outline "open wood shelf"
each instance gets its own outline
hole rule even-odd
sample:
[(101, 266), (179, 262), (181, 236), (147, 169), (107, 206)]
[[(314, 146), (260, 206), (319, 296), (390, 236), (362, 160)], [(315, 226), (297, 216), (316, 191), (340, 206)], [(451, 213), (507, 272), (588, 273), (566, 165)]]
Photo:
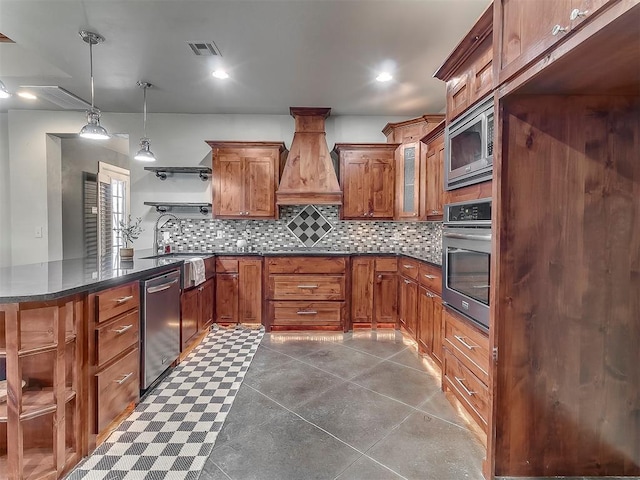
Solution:
[[(22, 397), (22, 402), (23, 408), (20, 417), (21, 421), (29, 420), (46, 414), (55, 412), (56, 408), (52, 389), (45, 389), (36, 391), (24, 391)], [(0, 403), (0, 423), (7, 423), (7, 402)], [(68, 387), (65, 392), (65, 404), (76, 397), (76, 391)]]
[(155, 172), (156, 176), (162, 180), (166, 179), (168, 175), (173, 174), (197, 174), (203, 180), (207, 180), (212, 172), (212, 169), (208, 167), (144, 167), (144, 170), (149, 171)]
[(203, 203), (181, 202), (144, 202), (144, 205), (151, 206), (155, 207), (157, 212), (164, 213), (176, 207), (179, 208), (199, 208), (201, 214), (206, 214), (211, 211), (212, 203)]

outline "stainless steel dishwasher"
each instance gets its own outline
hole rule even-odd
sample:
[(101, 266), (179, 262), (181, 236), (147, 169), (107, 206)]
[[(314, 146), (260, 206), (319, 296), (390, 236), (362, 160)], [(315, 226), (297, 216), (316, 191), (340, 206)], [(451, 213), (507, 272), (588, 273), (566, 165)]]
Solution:
[(178, 357), (180, 353), (180, 271), (176, 270), (141, 282), (143, 289), (140, 344), (141, 360), (141, 390), (147, 390)]

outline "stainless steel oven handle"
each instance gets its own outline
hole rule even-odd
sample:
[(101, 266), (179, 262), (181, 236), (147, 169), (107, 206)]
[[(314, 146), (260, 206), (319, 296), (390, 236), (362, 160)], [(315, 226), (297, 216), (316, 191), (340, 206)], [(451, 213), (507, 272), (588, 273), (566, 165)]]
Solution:
[(179, 281), (176, 279), (168, 283), (153, 287), (151, 287), (147, 289), (147, 293), (151, 294), (163, 291), (169, 289), (172, 285), (177, 283)]
[(443, 236), (450, 238), (472, 240), (491, 241), (491, 234), (484, 235), (470, 234), (466, 234), (450, 232), (443, 232)]

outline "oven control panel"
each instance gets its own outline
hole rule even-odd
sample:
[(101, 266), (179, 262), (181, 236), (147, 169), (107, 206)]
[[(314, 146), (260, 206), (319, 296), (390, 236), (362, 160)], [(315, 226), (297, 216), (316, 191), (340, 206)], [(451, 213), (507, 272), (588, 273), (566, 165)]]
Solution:
[(471, 202), (467, 202), (454, 204), (445, 205), (445, 223), (451, 225), (462, 225), (466, 224), (481, 225), (490, 225), (491, 221), (491, 199), (484, 199)]

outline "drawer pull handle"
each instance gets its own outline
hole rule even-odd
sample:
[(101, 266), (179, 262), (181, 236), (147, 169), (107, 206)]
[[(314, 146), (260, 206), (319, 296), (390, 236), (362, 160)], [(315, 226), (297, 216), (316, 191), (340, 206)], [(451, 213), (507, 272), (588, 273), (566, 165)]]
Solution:
[(428, 279), (432, 279), (430, 280), (436, 279), (436, 276), (428, 274), (424, 274), (424, 276)]
[(315, 315), (319, 312), (315, 311), (306, 310), (304, 311), (296, 311), (297, 315)]
[(563, 33), (568, 32), (569, 28), (567, 27), (562, 27), (561, 25), (557, 24), (552, 28), (552, 32), (551, 32), (553, 36), (557, 36), (559, 33)]
[(463, 389), (467, 395), (472, 396), (476, 395), (474, 394), (476, 393), (468, 389), (464, 383), (463, 383), (465, 379), (463, 378), (454, 377), (455, 379), (458, 383)]
[(468, 343), (465, 341), (465, 337), (457, 336), (459, 335), (454, 335), (455, 338), (463, 345), (467, 348), (467, 349), (472, 350), (479, 347), (478, 345), (472, 345)]
[(297, 287), (301, 289), (315, 289), (319, 288), (319, 285), (298, 285)]
[(403, 264), (403, 267), (408, 269), (412, 269), (416, 267), (412, 265)]
[(123, 377), (119, 380), (118, 380), (113, 381), (119, 385), (121, 385), (129, 379), (133, 374), (133, 372), (130, 372), (130, 373), (123, 375)]
[(128, 302), (128, 301), (133, 299), (135, 297), (132, 295), (128, 295), (130, 296), (125, 296), (117, 299), (114, 301), (118, 304), (122, 304)]
[(117, 329), (113, 330), (115, 333), (119, 335), (124, 333), (128, 330), (132, 328), (133, 326), (134, 325), (130, 324)]
[(577, 20), (579, 18), (584, 17), (589, 13), (588, 10), (582, 11), (576, 8), (577, 9), (572, 10), (571, 14), (570, 15), (570, 20), (573, 21)]

